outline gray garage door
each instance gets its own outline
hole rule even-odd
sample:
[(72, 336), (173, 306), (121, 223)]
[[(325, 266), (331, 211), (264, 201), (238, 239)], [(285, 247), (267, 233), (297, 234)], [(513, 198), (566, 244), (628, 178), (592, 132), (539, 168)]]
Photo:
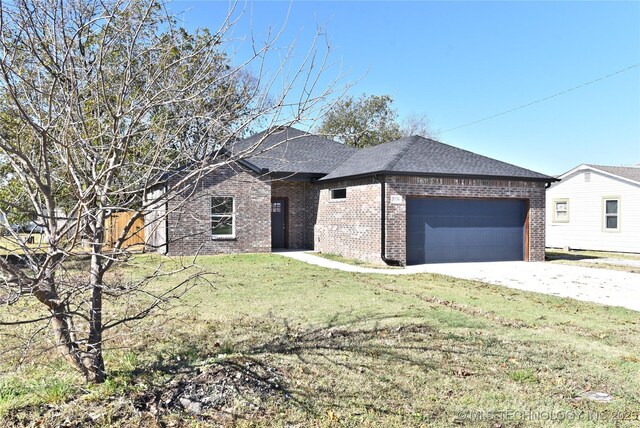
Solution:
[(407, 198), (407, 264), (459, 262), (523, 260), (524, 227), (526, 215), (524, 201), (520, 200), (449, 199)]

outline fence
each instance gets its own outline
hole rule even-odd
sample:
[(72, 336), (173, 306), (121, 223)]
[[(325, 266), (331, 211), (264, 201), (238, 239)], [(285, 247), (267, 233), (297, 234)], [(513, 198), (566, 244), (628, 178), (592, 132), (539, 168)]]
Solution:
[[(108, 217), (105, 225), (106, 237), (106, 245), (109, 247), (113, 247), (121, 236), (126, 226), (134, 216), (134, 212), (116, 212), (118, 213), (113, 213)], [(144, 222), (143, 218), (137, 218), (129, 230), (121, 247), (122, 249), (134, 247), (135, 250), (137, 246), (142, 251), (144, 247)]]

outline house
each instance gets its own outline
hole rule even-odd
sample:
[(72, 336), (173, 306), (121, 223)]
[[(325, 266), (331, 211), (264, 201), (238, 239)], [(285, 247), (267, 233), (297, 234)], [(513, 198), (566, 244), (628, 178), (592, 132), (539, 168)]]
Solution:
[(167, 217), (162, 227), (145, 233), (151, 247), (168, 254), (266, 252), (280, 248), (315, 250), (370, 262), (402, 265), (440, 262), (518, 260), (544, 261), (545, 237), (545, 186), (556, 180), (551, 177), (419, 136), (412, 136), (373, 147), (357, 149), (292, 128), (279, 128), (266, 131), (234, 144), (227, 152), (233, 156), (258, 148), (241, 161), (224, 166), (203, 177), (186, 192), (181, 192), (162, 206), (150, 211), (149, 219)]
[(640, 167), (620, 167), (582, 164), (558, 177), (562, 180), (553, 184), (547, 191), (547, 247), (640, 253)]

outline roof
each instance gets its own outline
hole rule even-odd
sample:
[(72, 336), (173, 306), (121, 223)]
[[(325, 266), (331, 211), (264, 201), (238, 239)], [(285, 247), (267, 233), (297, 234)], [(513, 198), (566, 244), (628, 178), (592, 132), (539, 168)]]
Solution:
[(523, 179), (537, 181), (553, 182), (558, 180), (552, 177), (455, 147), (433, 140), (418, 136), (411, 136), (387, 143), (358, 150), (321, 180), (325, 181), (352, 177), (379, 174), (425, 175), (446, 176), (466, 176), (496, 178)]
[(242, 155), (244, 151), (249, 154), (244, 159), (259, 168), (267, 170), (271, 173), (298, 173), (324, 175), (329, 173), (347, 158), (358, 150), (337, 142), (290, 127), (282, 127), (267, 130), (240, 141), (234, 143), (226, 149), (234, 156)]
[(629, 167), (613, 166), (595, 165), (585, 164), (585, 166), (589, 167), (606, 172), (610, 174), (614, 175), (634, 181), (639, 182), (640, 184), (640, 167)]

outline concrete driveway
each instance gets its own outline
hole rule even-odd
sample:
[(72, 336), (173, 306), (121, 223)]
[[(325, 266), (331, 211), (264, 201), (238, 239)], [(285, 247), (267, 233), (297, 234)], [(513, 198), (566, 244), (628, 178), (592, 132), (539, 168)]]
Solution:
[(301, 251), (286, 251), (278, 254), (328, 268), (354, 272), (398, 275), (399, 274), (436, 273), (460, 278), (476, 280), (522, 290), (537, 292), (562, 297), (566, 297), (613, 306), (619, 306), (640, 311), (640, 274), (604, 269), (538, 262), (505, 262), (433, 264), (412, 266), (402, 269), (386, 269), (366, 268), (333, 261)]

